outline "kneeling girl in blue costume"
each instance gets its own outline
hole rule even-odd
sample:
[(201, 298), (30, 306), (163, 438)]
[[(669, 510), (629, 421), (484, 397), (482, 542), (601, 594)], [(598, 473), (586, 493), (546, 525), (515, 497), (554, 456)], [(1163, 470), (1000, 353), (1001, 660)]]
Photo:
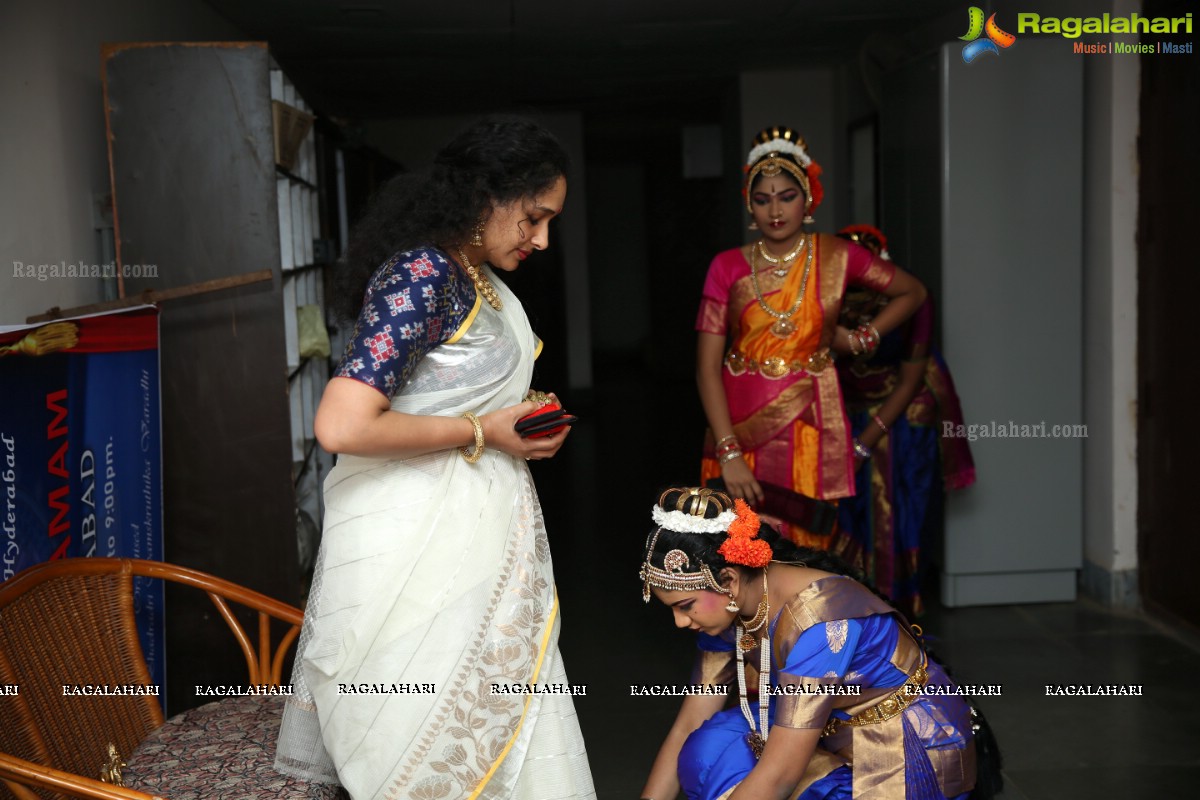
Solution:
[(823, 552), (796, 547), (763, 524), (744, 502), (707, 489), (684, 488), (665, 491), (652, 511), (656, 529), (647, 537), (640, 576), (646, 603), (653, 596), (670, 608), (677, 626), (697, 631), (698, 653), (691, 682), (696, 686), (738, 686), (738, 706), (724, 709), (725, 696), (700, 692), (688, 695), (659, 752), (641, 797), (668, 800), (682, 789), (690, 800), (744, 800), (870, 797), (917, 800), (965, 797), (975, 784), (975, 751), (969, 706), (937, 663), (930, 661), (901, 614), (844, 572), (844, 566)]

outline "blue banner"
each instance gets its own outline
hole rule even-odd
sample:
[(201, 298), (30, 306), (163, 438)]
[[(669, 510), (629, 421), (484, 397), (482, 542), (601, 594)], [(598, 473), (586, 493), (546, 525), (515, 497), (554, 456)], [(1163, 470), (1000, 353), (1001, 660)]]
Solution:
[[(108, 556), (163, 560), (160, 401), (157, 308), (146, 307), (0, 331), (0, 567), (3, 581), (36, 563), (70, 557)], [(165, 688), (164, 609), (162, 581), (138, 577), (134, 585), (136, 615), (141, 642), (153, 682)]]

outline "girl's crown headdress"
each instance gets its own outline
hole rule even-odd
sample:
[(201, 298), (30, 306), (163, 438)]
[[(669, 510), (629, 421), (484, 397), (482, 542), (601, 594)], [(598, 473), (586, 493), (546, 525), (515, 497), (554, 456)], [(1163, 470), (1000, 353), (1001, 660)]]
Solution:
[(811, 215), (823, 198), (823, 189), (818, 178), (822, 168), (807, 154), (806, 141), (786, 125), (763, 129), (755, 137), (745, 165), (746, 178), (743, 191), (748, 211), (753, 214), (750, 188), (759, 174), (765, 177), (774, 177), (785, 171), (792, 175), (804, 191), (806, 198), (805, 208), (806, 216), (805, 222), (811, 222)]
[(670, 489), (663, 493), (652, 510), (652, 515), (657, 527), (647, 538), (644, 562), (638, 574), (643, 584), (643, 601), (649, 602), (652, 587), (673, 591), (694, 591), (708, 589), (718, 592), (724, 592), (708, 565), (701, 561), (693, 571), (690, 555), (680, 549), (672, 549), (663, 556), (663, 567), (657, 567), (652, 562), (656, 542), (663, 530), (694, 534), (729, 534), (718, 550), (728, 563), (757, 567), (765, 566), (771, 560), (771, 548), (765, 541), (756, 538), (760, 523), (757, 514), (742, 500), (733, 500), (726, 494), (706, 488)]

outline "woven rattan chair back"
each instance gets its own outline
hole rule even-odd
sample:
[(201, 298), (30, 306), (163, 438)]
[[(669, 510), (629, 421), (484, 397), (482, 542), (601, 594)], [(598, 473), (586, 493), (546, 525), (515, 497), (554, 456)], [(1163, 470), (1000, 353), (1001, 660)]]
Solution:
[(70, 772), (97, 778), (97, 767), (104, 762), (109, 741), (115, 744), (121, 753), (130, 753), (147, 734), (164, 722), (158, 699), (151, 695), (109, 696), (76, 696), (74, 686), (107, 686), (148, 685), (150, 679), (139, 643), (133, 612), (132, 572), (82, 574), (69, 572), (9, 587), (0, 596), (0, 683), (16, 687), (19, 694), (0, 697), (0, 751)]
[[(185, 584), (206, 592), (233, 633), (246, 658), (249, 684), (279, 683), (286, 652), (295, 639), (302, 616), (298, 609), (222, 579), (170, 564), (129, 559), (77, 558), (35, 565), (0, 585), (0, 686), (17, 686), (17, 693), (0, 691), (0, 777), (9, 780), (18, 772), (30, 780), (17, 781), (18, 797), (60, 798), (48, 786), (63, 786), (72, 796), (147, 797), (139, 793), (111, 787), (111, 791), (76, 785), (71, 776), (97, 779), (111, 742), (127, 757), (146, 736), (164, 723), (159, 698), (151, 695), (89, 696), (76, 694), (74, 686), (147, 686), (151, 681), (139, 641), (134, 614), (133, 577), (144, 576)], [(258, 636), (248, 635), (228, 605), (226, 597), (258, 613)], [(270, 619), (282, 620), (287, 628), (281, 641), (272, 642)], [(0, 780), (0, 800), (14, 796)], [(6, 763), (8, 755), (32, 764)], [(51, 768), (42, 775), (34, 765)]]

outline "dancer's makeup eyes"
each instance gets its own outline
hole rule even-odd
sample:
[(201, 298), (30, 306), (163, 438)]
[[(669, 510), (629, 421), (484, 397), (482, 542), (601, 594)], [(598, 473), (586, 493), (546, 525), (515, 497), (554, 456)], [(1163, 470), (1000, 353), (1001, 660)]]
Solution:
[[(789, 190), (776, 195), (781, 202), (787, 203), (794, 202), (798, 197), (800, 193), (796, 190)], [(761, 193), (757, 193), (753, 195), (753, 202), (758, 205), (766, 205), (771, 201), (772, 195)]]

